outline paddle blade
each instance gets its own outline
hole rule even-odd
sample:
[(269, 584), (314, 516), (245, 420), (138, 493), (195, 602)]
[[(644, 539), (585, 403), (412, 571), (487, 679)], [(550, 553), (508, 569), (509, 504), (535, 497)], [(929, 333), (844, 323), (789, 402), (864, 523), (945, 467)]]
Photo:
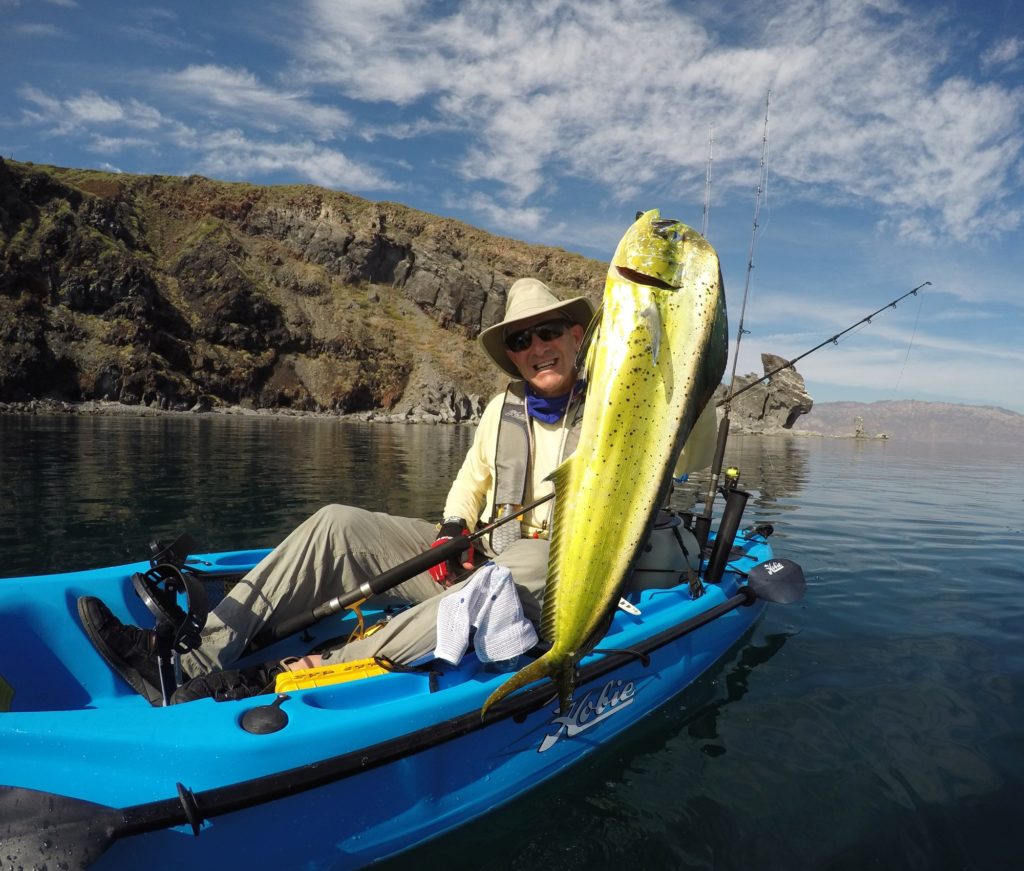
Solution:
[(111, 844), (124, 821), (119, 811), (95, 803), (28, 789), (0, 786), (0, 842), (5, 866), (31, 868), (86, 868), (93, 864)]
[(761, 599), (776, 604), (788, 604), (801, 600), (806, 592), (806, 582), (801, 567), (790, 560), (782, 558), (773, 558), (757, 565), (751, 569), (747, 576), (749, 588)]

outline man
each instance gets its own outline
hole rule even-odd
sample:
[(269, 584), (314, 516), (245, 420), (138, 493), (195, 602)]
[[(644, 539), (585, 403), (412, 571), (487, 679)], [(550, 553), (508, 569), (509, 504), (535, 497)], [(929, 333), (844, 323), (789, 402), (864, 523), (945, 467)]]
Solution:
[[(594, 308), (583, 296), (560, 302), (545, 284), (535, 279), (519, 279), (509, 290), (504, 320), (483, 331), (478, 339), (489, 357), (516, 381), (488, 403), (468, 454), (447, 497), (442, 525), (339, 505), (326, 506), (302, 524), (242, 579), (209, 615), (199, 647), (181, 657), (184, 673), (192, 678), (175, 692), (174, 702), (203, 697), (242, 698), (265, 690), (273, 670), (266, 668), (234, 669), (257, 633), (359, 586), (362, 582), (499, 513), (516, 510), (551, 491), (547, 477), (576, 446), (584, 391), (577, 378), (576, 357)], [(371, 636), (350, 643), (322, 657), (328, 665), (382, 655), (398, 663), (409, 663), (433, 651), (436, 641), (437, 612), (443, 594), (457, 593), (468, 579), (455, 582), (456, 575), (473, 567), (469, 560), (460, 564), (443, 563), (368, 601), (370, 605), (412, 603)], [(497, 529), (489, 541), (477, 542), (488, 558), (511, 571), (526, 618), (538, 623), (546, 575), (552, 504), (548, 503)], [(155, 704), (160, 698), (154, 631), (122, 624), (97, 597), (82, 597), (77, 604), (83, 627), (101, 655), (129, 684)]]

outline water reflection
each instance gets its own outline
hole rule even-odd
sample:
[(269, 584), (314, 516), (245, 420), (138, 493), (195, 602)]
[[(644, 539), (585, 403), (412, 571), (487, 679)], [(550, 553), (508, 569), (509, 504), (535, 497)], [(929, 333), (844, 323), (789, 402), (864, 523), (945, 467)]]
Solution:
[(766, 663), (779, 653), (792, 633), (776, 633), (765, 636), (762, 643), (751, 642), (740, 649), (737, 661), (720, 677), (713, 672), (704, 676), (687, 691), (692, 709), (694, 699), (702, 692), (713, 694), (713, 698), (706, 701), (693, 713), (687, 727), (688, 734), (693, 738), (717, 743), (703, 745), (702, 750), (709, 755), (716, 756), (726, 752), (726, 748), (716, 740), (719, 736), (718, 721), (725, 707), (742, 699), (748, 693), (750, 677), (755, 668)]
[[(740, 486), (752, 494), (748, 503), (745, 524), (750, 525), (760, 520), (779, 521), (780, 512), (798, 511), (799, 506), (795, 500), (810, 480), (810, 454), (816, 443), (797, 436), (749, 436), (740, 435), (729, 437), (723, 467), (737, 467), (740, 471)], [(702, 511), (709, 481), (709, 473), (701, 472), (690, 476), (688, 481), (676, 487), (671, 503), (673, 508), (683, 511)], [(719, 517), (724, 501), (719, 497), (715, 500), (715, 516)]]
[(142, 417), (0, 417), (0, 550), (5, 558), (1, 576), (75, 569), (145, 558), (149, 541), (189, 531), (204, 548), (216, 550), (273, 545), (316, 508), (331, 502), (356, 504), (370, 509), (432, 518), (440, 516), (445, 495), (473, 435), (472, 428), (379, 425), (331, 420), (168, 416)]
[[(440, 517), (446, 492), (474, 435), (472, 427), (396, 426), (332, 420), (209, 416), (97, 417), (0, 417), (0, 545), (6, 560), (1, 575), (68, 570), (144, 558), (149, 541), (189, 531), (204, 549), (216, 550), (273, 545), (306, 516), (329, 502), (342, 502), (391, 513), (430, 518)], [(753, 493), (747, 512), (748, 524), (764, 518), (777, 522), (780, 513), (795, 510), (795, 499), (809, 478), (808, 442), (797, 438), (736, 436), (730, 442), (725, 461), (742, 469), (742, 485)], [(708, 481), (704, 474), (677, 488), (672, 505), (685, 511), (701, 505)]]

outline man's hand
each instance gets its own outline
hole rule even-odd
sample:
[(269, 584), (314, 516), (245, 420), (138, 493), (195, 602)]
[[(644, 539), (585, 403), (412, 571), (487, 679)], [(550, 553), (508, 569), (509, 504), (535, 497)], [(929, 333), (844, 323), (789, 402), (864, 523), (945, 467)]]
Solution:
[[(473, 567), (473, 547), (470, 543), (466, 550), (459, 555), (452, 557), (429, 568), (428, 572), (433, 580), (444, 587), (448, 587), (455, 583), (462, 571)], [(440, 526), (437, 537), (431, 547), (436, 547), (459, 536), (468, 535), (469, 531), (465, 521), (460, 518), (448, 518)]]

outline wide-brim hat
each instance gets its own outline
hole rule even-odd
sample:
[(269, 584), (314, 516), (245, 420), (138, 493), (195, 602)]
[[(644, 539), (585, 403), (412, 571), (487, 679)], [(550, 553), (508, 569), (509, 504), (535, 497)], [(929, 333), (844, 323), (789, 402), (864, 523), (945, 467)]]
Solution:
[(574, 324), (587, 327), (594, 314), (593, 304), (585, 296), (560, 301), (544, 283), (536, 279), (524, 278), (516, 281), (507, 292), (505, 319), (480, 332), (478, 339), (485, 353), (504, 371), (516, 379), (523, 376), (509, 358), (505, 344), (506, 330), (517, 323), (548, 313), (562, 313)]

